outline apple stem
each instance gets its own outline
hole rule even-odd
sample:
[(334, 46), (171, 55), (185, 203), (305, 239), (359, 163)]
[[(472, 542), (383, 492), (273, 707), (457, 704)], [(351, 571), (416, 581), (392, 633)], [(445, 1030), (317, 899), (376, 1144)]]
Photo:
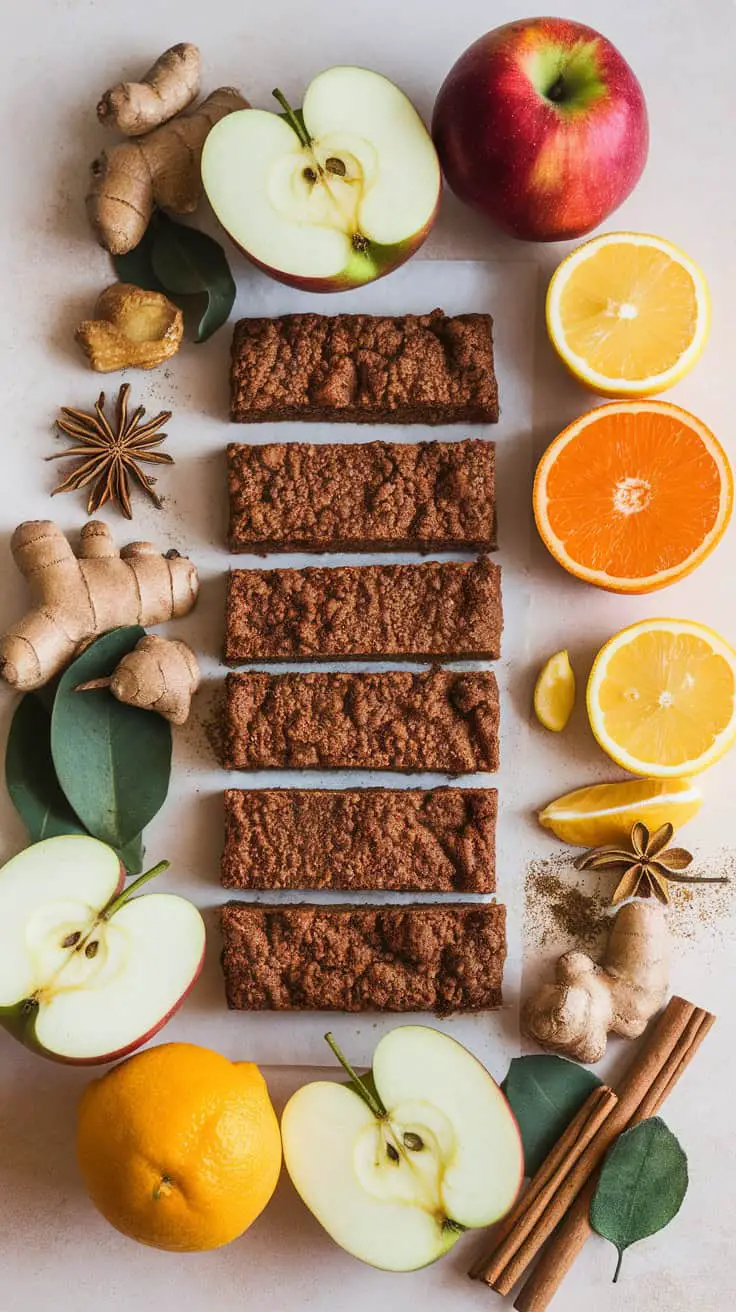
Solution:
[(170, 865), (170, 861), (164, 860), (142, 874), (107, 905), (102, 912), (100, 918), (108, 920), (127, 903), (141, 886), (167, 870)]
[(277, 88), (272, 91), (272, 95), (283, 108), (287, 121), (294, 131), (303, 145), (308, 148), (311, 144), (311, 139), (298, 115), (292, 108), (283, 93)]
[(559, 74), (553, 83), (546, 92), (546, 98), (552, 102), (556, 103), (562, 100), (566, 93), (567, 88), (562, 74)]
[(356, 1086), (356, 1090), (366, 1103), (375, 1116), (379, 1119), (385, 1119), (388, 1114), (377, 1094), (373, 1094), (342, 1052), (330, 1031), (324, 1037), (337, 1059)]

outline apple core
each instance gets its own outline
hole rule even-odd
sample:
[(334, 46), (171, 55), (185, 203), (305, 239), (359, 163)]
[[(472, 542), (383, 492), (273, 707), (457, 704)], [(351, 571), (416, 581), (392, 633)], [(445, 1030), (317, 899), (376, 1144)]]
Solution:
[(250, 108), (225, 117), (210, 132), (202, 155), (202, 174), (205, 191), (222, 226), (253, 262), (277, 279), (304, 290), (331, 292), (357, 286), (386, 274), (406, 260), (425, 239), (437, 210), (441, 181), (438, 158), (427, 129), (408, 98), (389, 79), (363, 68), (336, 67), (319, 74), (305, 91), (302, 108), (294, 110), (280, 89), (273, 93), (283, 111), (282, 115)]

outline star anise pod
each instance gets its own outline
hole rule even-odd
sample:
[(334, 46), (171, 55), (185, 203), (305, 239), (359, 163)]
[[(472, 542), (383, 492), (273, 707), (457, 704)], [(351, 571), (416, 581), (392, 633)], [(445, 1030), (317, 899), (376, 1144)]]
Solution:
[(611, 900), (614, 905), (634, 896), (648, 897), (653, 896), (665, 904), (670, 902), (669, 883), (728, 883), (728, 878), (706, 878), (682, 875), (694, 858), (684, 848), (669, 848), (675, 830), (671, 824), (664, 824), (652, 834), (644, 823), (636, 821), (631, 832), (631, 849), (620, 848), (615, 845), (607, 845), (589, 850), (574, 862), (577, 869), (609, 870), (622, 875)]
[(105, 393), (101, 392), (92, 414), (62, 406), (62, 418), (56, 421), (58, 429), (79, 444), (68, 450), (49, 456), (49, 460), (78, 456), (82, 461), (51, 494), (77, 490), (93, 484), (88, 498), (87, 513), (91, 516), (108, 501), (117, 502), (125, 518), (132, 519), (129, 479), (134, 478), (159, 509), (163, 503), (152, 488), (156, 480), (146, 475), (140, 467), (141, 463), (174, 464), (171, 456), (155, 450), (167, 437), (158, 431), (171, 417), (171, 412), (163, 412), (143, 423), (145, 408), (139, 405), (132, 414), (128, 414), (128, 395), (131, 387), (126, 383), (121, 386), (117, 397), (115, 418), (112, 423), (105, 413)]

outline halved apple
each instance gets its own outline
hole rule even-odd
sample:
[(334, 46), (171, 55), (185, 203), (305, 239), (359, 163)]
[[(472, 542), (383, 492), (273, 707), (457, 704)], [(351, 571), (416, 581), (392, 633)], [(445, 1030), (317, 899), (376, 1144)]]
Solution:
[(326, 1038), (351, 1077), (350, 1085), (322, 1081), (306, 1085), (294, 1094), (284, 1109), (281, 1125), (285, 1165), (299, 1195), (337, 1244), (356, 1257), (380, 1269), (406, 1271), (425, 1266), (445, 1253), (466, 1229), (488, 1226), (506, 1214), (516, 1199), (523, 1176), (523, 1154), (518, 1126), (506, 1099), (492, 1077), (467, 1049), (441, 1032), (425, 1026), (399, 1026), (382, 1037), (375, 1051), (371, 1076), (358, 1077), (330, 1037)]
[(88, 836), (66, 835), (42, 841), (24, 850), (0, 871), (0, 1024), (29, 1048), (52, 1059), (83, 1065), (115, 1060), (135, 1050), (160, 1029), (178, 1007), (198, 977), (204, 958), (205, 932), (202, 917), (192, 903), (175, 895), (161, 894), (133, 897), (139, 886), (169, 866), (164, 861), (124, 889), (125, 871), (113, 849)]
[(307, 89), (301, 111), (293, 111), (279, 91), (273, 93), (285, 110), (284, 115), (250, 108), (224, 117), (208, 134), (202, 157), (203, 185), (213, 210), (232, 239), (254, 263), (283, 283), (305, 290), (331, 292), (352, 288), (385, 275), (408, 259), (425, 240), (436, 214), (441, 186), (441, 172), (433, 142), (415, 108), (400, 89), (382, 75), (360, 67), (339, 66), (320, 73)]

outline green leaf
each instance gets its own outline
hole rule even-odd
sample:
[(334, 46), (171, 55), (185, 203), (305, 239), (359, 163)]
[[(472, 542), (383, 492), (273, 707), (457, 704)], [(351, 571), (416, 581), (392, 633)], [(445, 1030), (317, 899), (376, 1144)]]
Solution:
[(14, 806), (26, 826), (30, 840), (34, 842), (65, 834), (84, 834), (86, 830), (67, 800), (58, 782), (51, 754), (51, 719), (49, 710), (35, 693), (29, 693), (22, 698), (13, 716), (7, 743), (5, 765), (7, 789)]
[(139, 875), (143, 870), (145, 850), (143, 842), (143, 835), (139, 833), (124, 846), (116, 849), (117, 853), (126, 869), (127, 874), (131, 877)]
[(114, 630), (95, 641), (67, 668), (60, 681), (51, 718), (51, 750), (58, 780), (73, 809), (92, 835), (120, 850), (132, 842), (163, 805), (168, 791), (171, 762), (171, 727), (160, 715), (118, 702), (107, 689), (84, 692), (74, 691), (79, 684), (111, 675), (122, 656), (131, 651), (144, 634), (143, 628), (133, 626)]
[(167, 293), (177, 296), (196, 296), (204, 305), (200, 317), (195, 341), (204, 342), (228, 320), (236, 295), (236, 287), (223, 249), (214, 239), (194, 228), (177, 223), (161, 214), (154, 228), (151, 262), (154, 273)]
[[(20, 702), (12, 720), (6, 750), (6, 782), (11, 800), (26, 826), (31, 843), (66, 834), (85, 834), (89, 832), (78, 818), (63, 792), (58, 781), (51, 753), (51, 719), (50, 708), (38, 693), (28, 693)], [(143, 869), (144, 848), (142, 834), (138, 834), (124, 847), (115, 849), (130, 876), (138, 875)]]
[(509, 1102), (519, 1124), (523, 1145), (526, 1176), (533, 1176), (559, 1138), (594, 1088), (601, 1084), (601, 1080), (585, 1067), (555, 1055), (545, 1054), (514, 1058), (501, 1088)]
[(618, 1280), (624, 1252), (632, 1244), (657, 1232), (666, 1226), (679, 1211), (687, 1191), (688, 1183), (687, 1158), (677, 1139), (658, 1116), (643, 1121), (621, 1134), (606, 1157), (590, 1209), (590, 1223), (594, 1230), (617, 1247), (618, 1260), (613, 1280)]
[(155, 215), (137, 246), (125, 254), (112, 256), (112, 261), (119, 280), (147, 290), (165, 293), (165, 288), (155, 273), (152, 262), (152, 251), (156, 224)]

